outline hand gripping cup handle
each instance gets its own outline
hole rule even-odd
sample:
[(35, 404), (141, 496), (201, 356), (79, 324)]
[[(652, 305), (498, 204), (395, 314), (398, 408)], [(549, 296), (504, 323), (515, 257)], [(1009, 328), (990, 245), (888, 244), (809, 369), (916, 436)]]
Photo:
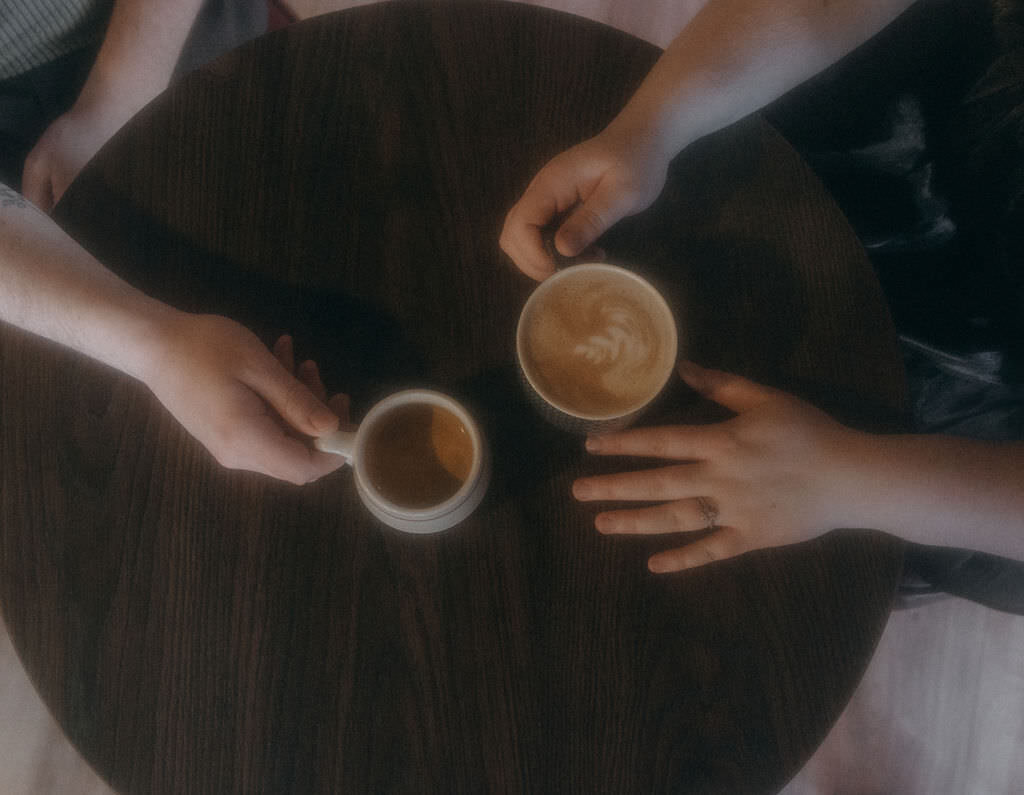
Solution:
[(314, 440), (314, 447), (320, 451), (337, 455), (343, 457), (348, 465), (352, 465), (355, 457), (355, 446), (357, 435), (357, 430), (339, 430), (318, 438)]
[[(391, 394), (373, 406), (355, 430), (340, 430), (314, 440), (314, 447), (321, 451), (342, 456), (353, 469), (357, 494), (364, 505), (375, 517), (388, 526), (409, 533), (433, 533), (450, 528), (468, 517), (484, 498), (489, 483), (491, 468), (486, 440), (476, 420), (462, 404), (445, 394), (428, 389), (410, 389)], [(386, 491), (372, 473), (402, 471), (401, 464), (381, 464), (390, 460), (382, 455), (374, 440), (392, 425), (403, 409), (415, 409), (446, 414), (454, 418), (470, 451), (468, 466), (451, 490), (431, 501), (414, 504)], [(416, 434), (392, 434), (404, 449), (397, 460), (409, 460), (408, 452), (416, 443), (430, 436), (430, 431)]]

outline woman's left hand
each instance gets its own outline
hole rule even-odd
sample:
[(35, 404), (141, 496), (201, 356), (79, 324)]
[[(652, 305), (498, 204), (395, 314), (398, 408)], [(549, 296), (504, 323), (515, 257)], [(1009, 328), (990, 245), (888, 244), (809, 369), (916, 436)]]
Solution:
[(587, 438), (587, 449), (594, 454), (635, 456), (671, 460), (673, 464), (646, 470), (581, 478), (573, 484), (573, 496), (582, 501), (630, 501), (659, 502), (654, 506), (604, 511), (594, 521), (599, 532), (611, 534), (691, 533), (711, 528), (700, 539), (650, 557), (649, 566), (653, 572), (672, 572), (735, 556), (751, 550), (800, 542), (841, 525), (845, 499), (854, 497), (843, 488), (843, 476), (860, 434), (839, 424), (821, 411), (794, 396), (724, 372), (705, 369), (688, 362), (679, 366), (680, 375), (695, 391), (737, 413), (734, 418), (712, 425), (641, 428)]

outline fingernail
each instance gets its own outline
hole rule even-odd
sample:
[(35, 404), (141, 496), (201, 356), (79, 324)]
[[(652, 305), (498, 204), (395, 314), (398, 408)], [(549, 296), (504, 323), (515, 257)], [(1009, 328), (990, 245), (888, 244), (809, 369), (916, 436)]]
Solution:
[(699, 376), (700, 370), (694, 363), (688, 360), (683, 360), (678, 365), (678, 371), (681, 377), (688, 381)]
[(315, 410), (309, 417), (310, 423), (318, 432), (325, 432), (334, 430), (338, 427), (339, 419), (335, 414), (325, 407)]
[(580, 501), (588, 498), (592, 491), (591, 487), (585, 481), (579, 480), (574, 482), (572, 489), (573, 496)]
[(648, 565), (650, 571), (657, 574), (666, 573), (669, 569), (667, 562), (657, 556), (649, 558)]
[(595, 526), (599, 533), (606, 534), (613, 531), (613, 523), (610, 518), (605, 514), (598, 514), (595, 518)]
[(598, 452), (602, 449), (603, 443), (600, 437), (588, 436), (585, 441), (585, 447), (590, 452)]
[(577, 256), (584, 247), (584, 244), (579, 235), (573, 230), (568, 230), (563, 227), (555, 236), (555, 247), (558, 253), (564, 257), (572, 258)]

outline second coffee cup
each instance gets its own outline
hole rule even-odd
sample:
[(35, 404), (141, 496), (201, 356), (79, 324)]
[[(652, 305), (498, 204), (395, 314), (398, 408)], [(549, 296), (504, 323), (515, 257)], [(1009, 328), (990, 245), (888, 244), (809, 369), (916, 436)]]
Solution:
[(476, 421), (462, 405), (449, 396), (432, 390), (411, 389), (392, 394), (373, 406), (355, 431), (339, 431), (314, 441), (318, 449), (343, 456), (352, 465), (358, 495), (369, 511), (387, 526), (409, 533), (432, 533), (450, 528), (470, 515), (485, 495), (490, 475), (490, 461), (484, 438)]

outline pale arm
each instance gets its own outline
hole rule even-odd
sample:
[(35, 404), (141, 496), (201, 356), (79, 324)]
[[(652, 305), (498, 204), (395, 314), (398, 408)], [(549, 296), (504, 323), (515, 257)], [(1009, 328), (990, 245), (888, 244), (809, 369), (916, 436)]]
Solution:
[(182, 48), (202, 4), (202, 0), (117, 0), (100, 50), (86, 82), (73, 107), (50, 126), (26, 160), (22, 190), (28, 198), (45, 210), (51, 209), (86, 162), (121, 126), (168, 85)]
[[(225, 466), (257, 471), (297, 483), (308, 482), (340, 466), (341, 459), (316, 452), (287, 431), (291, 429), (307, 436), (318, 436), (338, 428), (339, 417), (324, 405), (325, 396), (314, 364), (308, 362), (298, 369), (302, 382), (293, 376), (290, 341), (279, 342), (276, 358), (251, 332), (225, 317), (186, 314), (145, 295), (110, 272), (46, 216), (5, 185), (0, 185), (0, 319), (108, 364), (144, 382), (177, 420)], [(345, 400), (331, 404), (345, 417)]]
[(850, 452), (851, 467), (848, 490), (849, 506), (842, 525), (884, 528), (906, 539), (920, 543), (969, 548), (1024, 560), (1024, 442), (985, 442), (949, 436), (875, 436), (864, 434), (855, 439)]
[(692, 142), (757, 110), (824, 69), (881, 30), (912, 3), (907, 0), (708, 0), (669, 46), (628, 103), (601, 133), (554, 158), (538, 173), (506, 218), (501, 238), (502, 248), (525, 273), (539, 279), (551, 273), (555, 265), (543, 248), (541, 231), (562, 213), (572, 210), (555, 235), (555, 243), (562, 255), (575, 256), (621, 218), (646, 208), (661, 193), (670, 160)]
[(709, 0), (670, 45), (610, 127), (649, 140), (657, 156), (666, 162), (695, 140), (752, 113), (823, 70), (875, 35), (913, 3), (909, 0)]

